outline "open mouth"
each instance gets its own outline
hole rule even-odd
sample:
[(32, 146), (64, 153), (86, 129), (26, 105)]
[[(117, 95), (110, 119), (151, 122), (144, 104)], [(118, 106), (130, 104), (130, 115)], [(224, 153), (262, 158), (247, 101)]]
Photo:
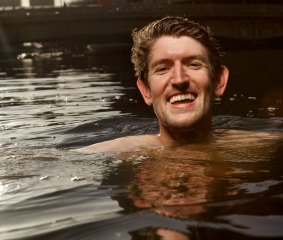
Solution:
[(181, 94), (173, 96), (169, 99), (169, 103), (172, 104), (187, 103), (192, 102), (196, 99), (196, 95), (195, 95), (191, 93), (186, 93), (188, 94)]

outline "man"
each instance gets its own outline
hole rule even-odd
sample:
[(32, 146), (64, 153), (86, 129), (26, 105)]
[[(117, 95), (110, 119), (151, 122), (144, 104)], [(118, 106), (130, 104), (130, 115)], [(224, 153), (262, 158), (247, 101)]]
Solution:
[(125, 137), (91, 145), (80, 149), (80, 151), (93, 152), (124, 151), (130, 151), (142, 148), (157, 147), (172, 147), (190, 143), (210, 141), (212, 135), (211, 131), (212, 111), (212, 103), (214, 96), (220, 96), (224, 93), (228, 79), (229, 72), (227, 68), (221, 64), (220, 54), (215, 40), (212, 36), (209, 30), (185, 18), (179, 17), (165, 17), (165, 18), (152, 22), (140, 30), (134, 30), (133, 34), (132, 61), (134, 65), (137, 79), (137, 86), (141, 93), (146, 104), (153, 107), (159, 122), (160, 133), (157, 135), (145, 135)]

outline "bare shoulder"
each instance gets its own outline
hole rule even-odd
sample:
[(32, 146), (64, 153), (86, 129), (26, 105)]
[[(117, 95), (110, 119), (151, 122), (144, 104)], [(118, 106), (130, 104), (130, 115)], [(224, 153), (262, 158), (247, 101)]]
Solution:
[(270, 132), (256, 131), (236, 130), (230, 129), (232, 130), (218, 130), (216, 133), (216, 138), (218, 143), (234, 143), (232, 142), (243, 144), (251, 144), (266, 140), (282, 140), (283, 138), (283, 133), (281, 132)]
[(94, 144), (78, 149), (76, 151), (89, 153), (110, 152), (119, 152), (136, 151), (142, 148), (149, 148), (162, 146), (161, 145), (158, 135), (140, 135), (136, 136), (131, 136), (123, 137), (107, 141)]

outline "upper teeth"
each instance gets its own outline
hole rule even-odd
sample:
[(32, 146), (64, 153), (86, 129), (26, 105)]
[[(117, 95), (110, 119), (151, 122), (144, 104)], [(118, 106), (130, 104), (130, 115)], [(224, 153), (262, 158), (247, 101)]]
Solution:
[(187, 93), (189, 94), (181, 95), (176, 95), (171, 98), (170, 98), (169, 102), (172, 103), (176, 102), (177, 101), (192, 100), (190, 101), (195, 100), (195, 96), (193, 94)]

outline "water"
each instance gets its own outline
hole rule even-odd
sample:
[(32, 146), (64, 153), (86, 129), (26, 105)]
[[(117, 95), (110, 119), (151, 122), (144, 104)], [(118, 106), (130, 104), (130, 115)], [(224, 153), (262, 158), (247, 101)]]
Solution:
[(146, 107), (136, 89), (132, 70), (127, 55), (103, 55), (92, 58), (54, 59), (42, 59), (2, 62), (0, 72), (0, 134), (1, 138), (0, 177), (0, 239), (179, 239), (283, 239), (283, 214), (282, 210), (283, 196), (283, 147), (282, 142), (283, 120), (282, 49), (228, 52), (225, 61), (232, 73), (226, 96), (215, 100), (215, 116), (213, 120), (215, 131), (215, 143), (191, 145), (172, 150), (144, 151), (110, 156), (106, 154), (82, 154), (71, 149), (95, 142), (131, 134), (154, 133), (158, 131), (152, 110)]

